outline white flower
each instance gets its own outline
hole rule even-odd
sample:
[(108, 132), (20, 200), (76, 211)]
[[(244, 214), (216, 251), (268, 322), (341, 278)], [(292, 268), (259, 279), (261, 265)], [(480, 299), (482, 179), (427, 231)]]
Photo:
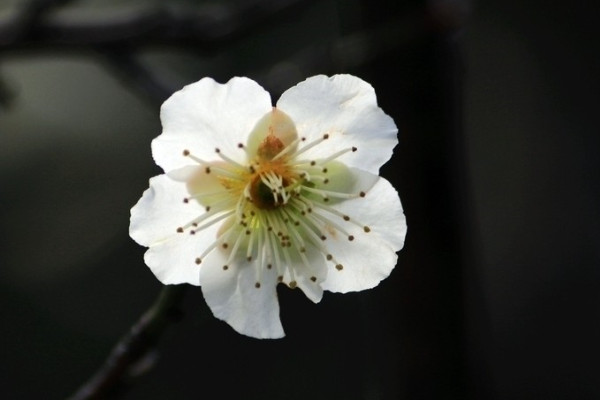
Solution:
[(149, 248), (145, 255), (145, 262), (161, 282), (168, 284), (188, 283), (201, 286), (205, 299), (215, 316), (225, 321), (240, 333), (259, 338), (276, 338), (284, 335), (279, 316), (276, 286), (280, 282), (291, 288), (299, 287), (312, 302), (319, 302), (324, 290), (335, 292), (357, 291), (372, 288), (389, 275), (397, 260), (396, 252), (402, 248), (406, 231), (406, 224), (398, 194), (388, 181), (378, 176), (379, 167), (390, 158), (397, 141), (395, 123), (378, 106), (373, 88), (361, 79), (348, 75), (312, 77), (285, 92), (273, 108), (268, 92), (248, 78), (234, 78), (224, 85), (207, 78), (187, 86), (170, 97), (161, 108), (163, 131), (152, 143), (153, 158), (166, 173), (150, 179), (150, 187), (131, 211), (130, 235), (138, 243)]

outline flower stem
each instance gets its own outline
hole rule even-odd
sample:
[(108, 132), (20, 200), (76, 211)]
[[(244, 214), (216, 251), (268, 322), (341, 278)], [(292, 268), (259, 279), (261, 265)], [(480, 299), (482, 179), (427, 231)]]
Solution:
[(107, 358), (103, 366), (67, 400), (83, 400), (100, 399), (112, 396), (124, 388), (126, 381), (147, 371), (153, 365), (143, 365), (141, 369), (139, 364), (143, 364), (151, 354), (161, 335), (169, 323), (179, 320), (182, 314), (180, 304), (186, 289), (188, 285), (167, 285), (160, 292), (154, 304), (150, 307), (118, 342)]

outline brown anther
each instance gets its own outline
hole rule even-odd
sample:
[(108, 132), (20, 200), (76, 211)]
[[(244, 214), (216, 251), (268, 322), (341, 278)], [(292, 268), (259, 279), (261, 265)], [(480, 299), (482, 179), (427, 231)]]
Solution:
[(267, 267), (267, 269), (270, 269), (268, 270), (272, 269), (272, 264), (268, 264)]
[(219, 148), (215, 148), (215, 152), (218, 153), (220, 153), (220, 149)]
[(199, 265), (200, 263), (201, 265), (201, 259), (200, 258), (196, 258), (195, 261), (195, 263)]
[(342, 264), (338, 264), (334, 267), (339, 271), (341, 271), (343, 269), (343, 265)]
[(224, 270), (228, 270), (229, 266), (228, 268), (228, 265), (225, 265), (221, 268)]
[(223, 249), (227, 249), (228, 247), (228, 243), (223, 243), (222, 246)]
[(295, 281), (290, 281), (288, 285), (290, 287), (288, 288), (295, 289), (297, 286), (297, 282)]
[(239, 148), (243, 148), (245, 146), (241, 143), (238, 143), (237, 147)]
[(258, 288), (257, 289), (261, 287), (261, 286), (260, 282), (256, 282), (254, 286), (256, 287), (254, 288)]
[(311, 161), (310, 164), (312, 166), (316, 165), (316, 161)]
[(346, 215), (344, 215), (343, 218), (345, 221), (349, 221), (350, 219), (350, 217)]
[(310, 277), (310, 279), (312, 282), (316, 282), (317, 278), (315, 276), (311, 276), (313, 277)]
[(352, 147), (352, 152), (356, 152), (357, 151), (357, 147)]
[(211, 208), (210, 206), (206, 206), (205, 208), (206, 212), (209, 212)]
[(328, 184), (329, 183), (329, 179), (327, 177), (323, 182), (324, 184)]
[(183, 202), (187, 204), (188, 202), (189, 204), (189, 199), (187, 198), (185, 198), (184, 197)]
[(211, 168), (207, 166), (205, 169), (205, 173), (208, 174), (212, 173), (211, 172)]
[(247, 259), (248, 262), (251, 262), (252, 260), (252, 256), (248, 256)]
[(178, 233), (183, 233), (184, 231), (185, 230), (181, 227), (178, 227), (177, 230)]
[(360, 197), (365, 197), (366, 195), (367, 194), (363, 191), (362, 190), (359, 194)]
[(334, 258), (333, 257), (331, 254), (327, 254), (326, 257), (327, 260), (330, 261)]
[(328, 169), (327, 168), (323, 168), (322, 171), (323, 173), (327, 173), (328, 171)]
[(189, 156), (190, 153), (189, 150), (185, 149), (187, 150), (183, 150), (183, 156)]
[(277, 282), (282, 282), (283, 280), (283, 276), (279, 275), (281, 276), (278, 276), (277, 280), (279, 281)]
[(324, 235), (322, 235), (321, 234), (320, 239), (324, 241), (325, 239), (326, 241), (326, 236)]
[(365, 232), (367, 233), (371, 231), (370, 227), (366, 226), (363, 227), (364, 232)]
[(348, 238), (349, 241), (353, 241), (354, 240), (354, 236), (353, 235), (349, 235)]
[(329, 138), (329, 134), (324, 134), (323, 137), (323, 139), (328, 139)]

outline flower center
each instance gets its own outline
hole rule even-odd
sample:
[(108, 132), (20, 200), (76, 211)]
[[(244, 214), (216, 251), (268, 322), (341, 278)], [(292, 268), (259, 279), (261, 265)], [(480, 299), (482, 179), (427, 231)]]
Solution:
[(287, 157), (274, 158), (284, 150), (285, 146), (283, 142), (271, 132), (262, 141), (258, 147), (256, 158), (252, 164), (251, 171), (254, 171), (250, 181), (250, 189), (249, 187), (250, 201), (259, 209), (270, 210), (287, 204), (291, 196), (290, 191), (298, 181), (299, 177), (288, 165)]
[(263, 269), (275, 268), (281, 281), (285, 281), (291, 288), (296, 286), (294, 266), (298, 261), (312, 282), (322, 282), (325, 272), (316, 270), (309, 258), (319, 253), (340, 272), (343, 268), (327, 245), (327, 238), (355, 240), (348, 228), (352, 225), (359, 226), (365, 234), (371, 229), (337, 210), (335, 204), (346, 200), (365, 197), (366, 191), (376, 182), (367, 177), (358, 175), (336, 159), (346, 153), (357, 151), (355, 147), (335, 149), (326, 158), (306, 159), (307, 151), (329, 140), (329, 132), (308, 142), (305, 138), (299, 137), (294, 124), (288, 115), (275, 108), (258, 122), (250, 134), (246, 145), (239, 143), (237, 147), (245, 151), (247, 158), (245, 163), (239, 163), (218, 149), (214, 149), (221, 161), (203, 161), (184, 149), (183, 155), (191, 158), (202, 166), (180, 180), (185, 181), (190, 195), (184, 202), (194, 199), (205, 207), (206, 212), (183, 226), (177, 228), (177, 232), (194, 234), (214, 224), (222, 221), (216, 240), (193, 261), (198, 265), (211, 251), (219, 249), (228, 255), (222, 270), (227, 271), (232, 263), (242, 259), (256, 267), (256, 287), (259, 288)]

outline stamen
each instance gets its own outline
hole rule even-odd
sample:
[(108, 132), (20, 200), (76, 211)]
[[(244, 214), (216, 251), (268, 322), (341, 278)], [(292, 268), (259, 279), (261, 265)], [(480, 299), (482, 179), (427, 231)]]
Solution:
[(224, 177), (226, 177), (230, 179), (242, 182), (247, 180), (247, 178), (242, 175), (242, 174), (238, 172), (239, 173), (232, 172), (226, 169), (214, 165), (210, 165), (210, 170), (215, 172)]
[[(219, 148), (216, 148), (215, 151), (221, 159), (233, 165), (238, 168), (243, 169), (245, 170), (247, 167), (230, 158), (222, 153)], [(239, 147), (241, 143), (237, 145)]]
[(320, 195), (325, 198), (326, 197), (330, 197), (344, 199), (348, 199), (360, 197), (364, 197), (364, 192), (356, 193), (345, 193), (314, 188), (304, 185), (303, 185), (302, 189), (307, 191), (313, 193)]
[(256, 282), (260, 282), (262, 277), (263, 267), (265, 260), (265, 254), (267, 250), (265, 245), (263, 236), (267, 234), (264, 229), (258, 229), (257, 234), (258, 237), (257, 242), (257, 261), (255, 265), (256, 266), (255, 270)]
[(292, 266), (291, 257), (289, 253), (289, 251), (287, 247), (283, 247), (282, 252), (286, 261), (287, 269), (290, 275), (290, 281), (288, 285), (292, 289), (296, 287), (296, 283), (295, 274), (294, 268)]
[[(264, 233), (265, 245), (265, 249), (269, 252), (268, 257), (270, 264), (274, 262), (278, 274), (282, 273), (281, 272), (281, 261), (279, 253), (276, 246), (276, 240), (271, 240), (271, 235), (275, 236), (272, 230), (266, 230)], [(270, 226), (270, 222), (268, 222), (267, 217), (264, 213), (259, 213), (259, 218), (258, 222), (264, 226)]]
[(319, 208), (320, 209), (322, 209), (332, 214), (342, 218), (345, 221), (353, 224), (358, 227), (362, 229), (367, 233), (370, 232), (370, 227), (367, 226), (358, 222), (346, 215), (331, 207), (327, 206), (323, 204), (319, 204), (315, 206)]
[(199, 200), (207, 197), (220, 196), (230, 196), (230, 190), (224, 188), (224, 189), (217, 191), (206, 193), (202, 193), (192, 194), (186, 198), (184, 198), (184, 202), (189, 202), (189, 200), (194, 199)]
[(199, 226), (195, 225), (195, 229), (189, 232), (193, 234), (195, 233), (205, 229), (214, 224), (234, 214), (234, 211), (232, 210), (221, 215), (203, 225)]
[(287, 146), (283, 149), (270, 160), (274, 161), (280, 158), (284, 155), (288, 153), (302, 140), (304, 140), (304, 138), (302, 138), (298, 137)]
[(349, 241), (353, 241), (354, 240), (354, 236), (350, 234), (345, 230), (338, 224), (333, 221), (325, 216), (317, 212), (315, 212), (310, 215), (313, 215), (324, 223), (330, 225), (343, 234), (347, 237)]
[(355, 147), (350, 147), (341, 150), (335, 153), (324, 159), (316, 160), (317, 164), (322, 165), (323, 165), (337, 158), (346, 153), (351, 152), (355, 152), (357, 148)]
[[(205, 172), (208, 174), (212, 172), (216, 172), (221, 175), (229, 178), (233, 180), (242, 181), (247, 179), (239, 173), (235, 173), (199, 158), (194, 155), (188, 150), (184, 150), (183, 155), (206, 167)], [(218, 153), (221, 158), (228, 162), (232, 164), (237, 168), (245, 169), (247, 168), (234, 161), (228, 158), (219, 152)]]
[[(293, 243), (300, 253), (304, 253), (303, 249), (305, 248), (305, 243), (298, 231), (297, 229), (289, 229), (288, 231), (292, 233), (292, 238), (295, 239)], [(286, 210), (282, 210), (282, 212), (291, 218), (288, 211)]]
[(200, 164), (205, 165), (210, 163), (206, 161), (201, 159), (194, 155), (188, 150), (187, 149), (183, 151), (183, 156), (188, 157), (193, 160)]
[(237, 237), (235, 241), (234, 245), (224, 266), (228, 266), (233, 260), (243, 239), (244, 235), (240, 234), (242, 233), (240, 232)]
[(316, 146), (329, 138), (329, 134), (326, 133), (321, 137), (307, 144), (293, 154), (293, 157), (297, 157), (299, 155)]
[[(184, 230), (192, 226), (197, 227), (199, 223), (200, 223), (206, 220), (223, 211), (223, 210), (214, 209), (199, 216), (182, 226), (177, 229), (178, 233), (180, 228)], [(229, 212), (229, 215), (231, 215), (231, 212)]]
[(206, 256), (221, 243), (221, 240), (220, 239), (216, 239), (211, 245), (206, 248), (200, 256), (195, 259), (195, 263), (199, 265)]
[[(318, 249), (325, 257), (328, 261), (332, 261), (334, 263), (338, 263), (333, 256), (324, 245), (321, 237), (319, 237), (313, 228), (309, 226), (307, 222), (303, 219), (298, 219), (299, 225), (301, 225), (304, 232), (308, 235), (308, 239), (310, 243)], [(314, 221), (311, 222), (314, 223)]]

